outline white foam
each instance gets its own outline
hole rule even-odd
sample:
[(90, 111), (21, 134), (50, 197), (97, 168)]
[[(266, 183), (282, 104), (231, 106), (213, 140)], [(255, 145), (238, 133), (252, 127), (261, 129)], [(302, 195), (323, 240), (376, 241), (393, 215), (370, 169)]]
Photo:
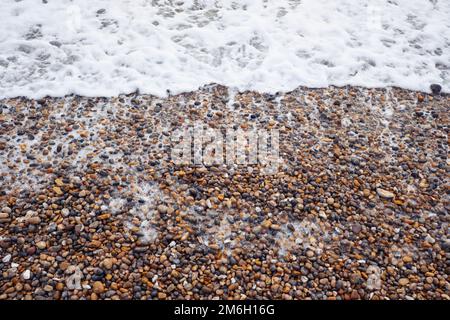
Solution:
[(145, 242), (152, 242), (157, 239), (158, 233), (157, 229), (152, 225), (155, 219), (156, 209), (156, 204), (161, 201), (167, 198), (165, 196), (156, 184), (149, 183), (134, 184), (131, 189), (133, 193), (136, 198), (144, 200), (144, 204), (137, 203), (129, 212), (132, 217), (138, 217), (141, 223), (140, 222), (139, 228), (142, 235), (141, 239)]
[(243, 90), (252, 89), (269, 92), (292, 90), (300, 85), (319, 87), (330, 85), (358, 85), (374, 87), (399, 86), (410, 89), (429, 91), (430, 83), (441, 83), (444, 92), (450, 92), (450, 2), (446, 0), (341, 0), (337, 1), (319, 0), (186, 0), (182, 1), (134, 0), (46, 0), (2, 0), (0, 14), (0, 97), (28, 96), (36, 99), (45, 95), (60, 96), (73, 93), (90, 96), (109, 96), (135, 91), (165, 96), (167, 89), (174, 93), (193, 90), (203, 85), (214, 82)]
[(320, 253), (321, 249), (318, 248), (323, 246), (324, 242), (329, 241), (330, 236), (327, 228), (321, 226), (313, 221), (306, 220), (291, 222), (293, 230), (289, 230), (287, 226), (283, 226), (282, 230), (277, 233), (276, 242), (278, 246), (278, 254), (281, 256), (285, 256), (290, 251), (297, 248), (302, 248), (305, 250), (310, 249)]

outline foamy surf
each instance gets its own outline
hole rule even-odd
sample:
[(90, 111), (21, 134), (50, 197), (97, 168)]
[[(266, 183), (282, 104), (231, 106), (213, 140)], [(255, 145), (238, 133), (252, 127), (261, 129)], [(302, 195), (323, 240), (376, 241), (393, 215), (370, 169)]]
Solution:
[(218, 83), (242, 90), (255, 90), (267, 92), (288, 91), (300, 86), (323, 87), (330, 85), (356, 85), (368, 87), (397, 86), (414, 90), (428, 91), (431, 83), (441, 83), (443, 92), (450, 92), (450, 2), (437, 0), (358, 1), (354, 0), (327, 1), (323, 0), (232, 1), (192, 0), (181, 1), (117, 0), (56, 0), (2, 0), (0, 18), (0, 98), (26, 96), (32, 98), (73, 94), (89, 96), (111, 96), (136, 91), (163, 96), (169, 91), (175, 93), (194, 90), (205, 84)]

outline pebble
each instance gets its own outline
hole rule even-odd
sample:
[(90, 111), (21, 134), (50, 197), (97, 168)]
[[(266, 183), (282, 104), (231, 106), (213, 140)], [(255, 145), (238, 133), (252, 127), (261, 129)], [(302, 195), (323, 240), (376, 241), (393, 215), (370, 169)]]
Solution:
[(60, 187), (56, 186), (54, 188), (53, 186), (53, 191), (58, 195), (63, 195), (64, 193), (61, 189)]
[(439, 84), (431, 84), (430, 87), (431, 90), (434, 95), (436, 95), (440, 93), (442, 88)]
[(352, 229), (353, 233), (358, 234), (361, 232), (362, 228), (362, 227), (359, 223), (355, 223), (352, 225)]
[(168, 210), (168, 207), (164, 205), (158, 205), (157, 209), (159, 213), (164, 214), (166, 214)]
[(40, 224), (41, 220), (40, 217), (34, 216), (36, 217), (31, 217), (26, 220), (26, 222), (27, 224), (36, 225)]
[(411, 263), (413, 261), (412, 257), (408, 256), (405, 256), (402, 258), (403, 262), (407, 263)]
[(369, 189), (365, 189), (363, 190), (363, 194), (365, 197), (369, 197), (370, 195), (370, 190)]
[(45, 241), (40, 241), (36, 243), (37, 248), (41, 249), (41, 250), (45, 249), (47, 245)]
[[(234, 93), (221, 85), (211, 85), (192, 92), (160, 98), (138, 94), (107, 98), (88, 98), (76, 96), (32, 100), (21, 98), (3, 99), (0, 132), (0, 158), (5, 159), (0, 196), (1, 248), (2, 299), (134, 299), (138, 300), (161, 299), (247, 299), (254, 300), (277, 299), (448, 299), (448, 255), (450, 243), (442, 226), (446, 225), (447, 136), (445, 118), (449, 103), (448, 94), (440, 93), (439, 97), (397, 88), (373, 89), (355, 87), (310, 89), (299, 88), (289, 93), (269, 94), (248, 91)], [(200, 121), (219, 129), (260, 127), (278, 129), (281, 161), (275, 174), (265, 174), (261, 165), (177, 165), (171, 159), (171, 133), (182, 124)], [(40, 143), (27, 144), (31, 137)]]
[(111, 270), (113, 266), (113, 259), (109, 258), (107, 258), (103, 260), (103, 265), (106, 269)]
[(4, 206), (6, 207), (1, 208), (0, 212), (4, 213), (11, 214), (12, 211), (10, 207)]
[(11, 254), (7, 254), (2, 258), (2, 262), (4, 263), (8, 263), (11, 259), (12, 255)]
[(51, 292), (55, 289), (50, 285), (45, 285), (43, 289), (45, 289), (43, 290), (47, 292)]
[(391, 192), (387, 190), (379, 188), (376, 189), (378, 195), (383, 198), (390, 199), (394, 198), (395, 197), (394, 193)]
[(95, 281), (93, 284), (92, 288), (93, 288), (94, 293), (98, 294), (102, 294), (105, 290), (103, 283), (99, 281)]
[(29, 280), (31, 278), (31, 274), (30, 270), (25, 270), (21, 275), (22, 279), (27, 280)]
[(158, 292), (158, 299), (162, 299), (160, 300), (165, 299), (166, 299), (167, 295), (167, 294), (162, 292)]
[(4, 212), (0, 212), (0, 219), (5, 219), (9, 218), (9, 213)]
[(435, 243), (435, 239), (429, 235), (428, 235), (425, 237), (425, 241), (429, 242), (427, 243), (433, 244)]
[(83, 190), (79, 192), (78, 195), (80, 197), (86, 197), (88, 193), (86, 190)]

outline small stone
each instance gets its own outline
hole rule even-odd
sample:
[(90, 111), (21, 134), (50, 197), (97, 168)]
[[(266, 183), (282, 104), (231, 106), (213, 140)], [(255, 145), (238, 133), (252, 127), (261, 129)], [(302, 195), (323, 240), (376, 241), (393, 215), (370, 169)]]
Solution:
[(166, 299), (167, 295), (166, 294), (162, 292), (158, 292), (158, 299)]
[(425, 237), (425, 241), (429, 242), (427, 243), (433, 244), (435, 243), (435, 239), (429, 235), (428, 235)]
[(186, 241), (189, 237), (189, 232), (185, 232), (182, 236), (180, 240), (182, 241)]
[(63, 271), (64, 271), (70, 266), (68, 262), (66, 261), (62, 261), (59, 266), (59, 268)]
[(306, 253), (306, 256), (310, 258), (314, 256), (314, 252), (312, 250), (308, 250)]
[(269, 227), (273, 230), (274, 230), (278, 231), (281, 230), (281, 226), (277, 224), (273, 224)]
[(53, 287), (50, 285), (45, 285), (43, 289), (44, 289), (44, 291), (48, 292), (52, 292), (53, 291)]
[(29, 224), (35, 225), (40, 224), (41, 220), (40, 217), (36, 216), (32, 217), (28, 217), (30, 218), (26, 219), (26, 223)]
[(12, 212), (11, 208), (7, 207), (3, 207), (0, 211), (6, 213), (10, 214)]
[(361, 232), (362, 231), (362, 227), (359, 223), (355, 223), (352, 225), (352, 229), (353, 233), (357, 234)]
[(352, 300), (356, 300), (360, 299), (360, 296), (358, 292), (356, 291), (358, 290), (353, 290), (351, 294), (351, 298)]
[(62, 187), (64, 184), (62, 180), (58, 178), (58, 179), (55, 180), (55, 184), (59, 187)]
[(104, 268), (108, 269), (108, 270), (112, 269), (113, 265), (113, 259), (109, 258), (107, 258), (103, 260), (103, 264)]
[(405, 286), (409, 283), (409, 279), (405, 278), (401, 278), (399, 281), (399, 283), (401, 286)]
[(376, 190), (378, 195), (383, 198), (390, 199), (394, 198), (395, 197), (394, 193), (391, 192), (387, 190), (379, 188), (377, 188), (377, 190)]
[(450, 239), (445, 239), (447, 240), (442, 241), (441, 245), (442, 249), (448, 252), (450, 252)]
[(89, 132), (85, 130), (80, 131), (78, 132), (81, 137), (84, 138), (88, 138), (89, 136)]
[(358, 166), (360, 165), (360, 161), (359, 159), (355, 157), (351, 157), (350, 161), (353, 165)]
[(403, 260), (403, 262), (407, 263), (411, 263), (413, 261), (412, 257), (408, 256), (404, 256), (402, 260)]
[(11, 259), (12, 255), (11, 257), (11, 254), (7, 254), (7, 255), (3, 257), (2, 262), (4, 263), (8, 263)]
[(98, 218), (100, 220), (105, 220), (111, 217), (111, 214), (107, 213), (105, 214), (99, 215)]
[(78, 193), (79, 197), (85, 197), (86, 196), (88, 192), (85, 190), (83, 190)]
[(433, 94), (438, 95), (441, 91), (442, 87), (438, 84), (431, 84), (430, 88)]
[(45, 241), (40, 241), (36, 243), (37, 248), (41, 249), (41, 250), (45, 249), (47, 245)]
[(0, 219), (5, 219), (9, 218), (9, 214), (5, 212), (0, 212)]
[(103, 283), (99, 281), (95, 281), (97, 282), (94, 282), (93, 287), (92, 286), (94, 293), (99, 294), (103, 293), (105, 289)]
[(97, 240), (93, 240), (87, 245), (94, 248), (98, 248), (101, 247), (102, 244), (103, 243)]
[(270, 227), (272, 224), (273, 223), (269, 220), (264, 220), (262, 223), (262, 227), (266, 228), (270, 228)]
[(326, 214), (322, 209), (320, 212), (319, 210), (319, 217), (323, 219), (327, 219), (328, 218)]
[(63, 194), (63, 192), (60, 187), (56, 186), (52, 188), (54, 189), (53, 190), (56, 194), (61, 195)]
[(328, 205), (330, 205), (334, 204), (334, 199), (330, 197), (331, 198), (329, 198), (326, 200)]
[(170, 284), (167, 288), (168, 293), (169, 292), (172, 292), (176, 288), (174, 284)]
[(168, 207), (164, 205), (158, 205), (157, 209), (159, 213), (164, 214), (166, 214), (168, 210)]
[(27, 269), (27, 270), (24, 271), (21, 275), (22, 279), (27, 280), (29, 280), (31, 277), (31, 271)]
[(255, 227), (254, 227), (252, 231), (253, 231), (253, 233), (257, 235), (257, 234), (261, 233), (262, 229), (262, 228), (261, 226), (257, 226)]

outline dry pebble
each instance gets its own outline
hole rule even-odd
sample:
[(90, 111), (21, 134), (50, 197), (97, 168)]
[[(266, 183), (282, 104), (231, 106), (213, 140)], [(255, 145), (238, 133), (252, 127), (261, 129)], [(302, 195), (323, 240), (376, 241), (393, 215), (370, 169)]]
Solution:
[(395, 197), (394, 193), (390, 192), (390, 191), (379, 188), (377, 188), (377, 193), (380, 197), (388, 199), (391, 199)]
[(103, 293), (105, 289), (103, 283), (99, 281), (95, 281), (97, 282), (94, 282), (93, 287), (93, 292), (96, 294), (101, 294)]

